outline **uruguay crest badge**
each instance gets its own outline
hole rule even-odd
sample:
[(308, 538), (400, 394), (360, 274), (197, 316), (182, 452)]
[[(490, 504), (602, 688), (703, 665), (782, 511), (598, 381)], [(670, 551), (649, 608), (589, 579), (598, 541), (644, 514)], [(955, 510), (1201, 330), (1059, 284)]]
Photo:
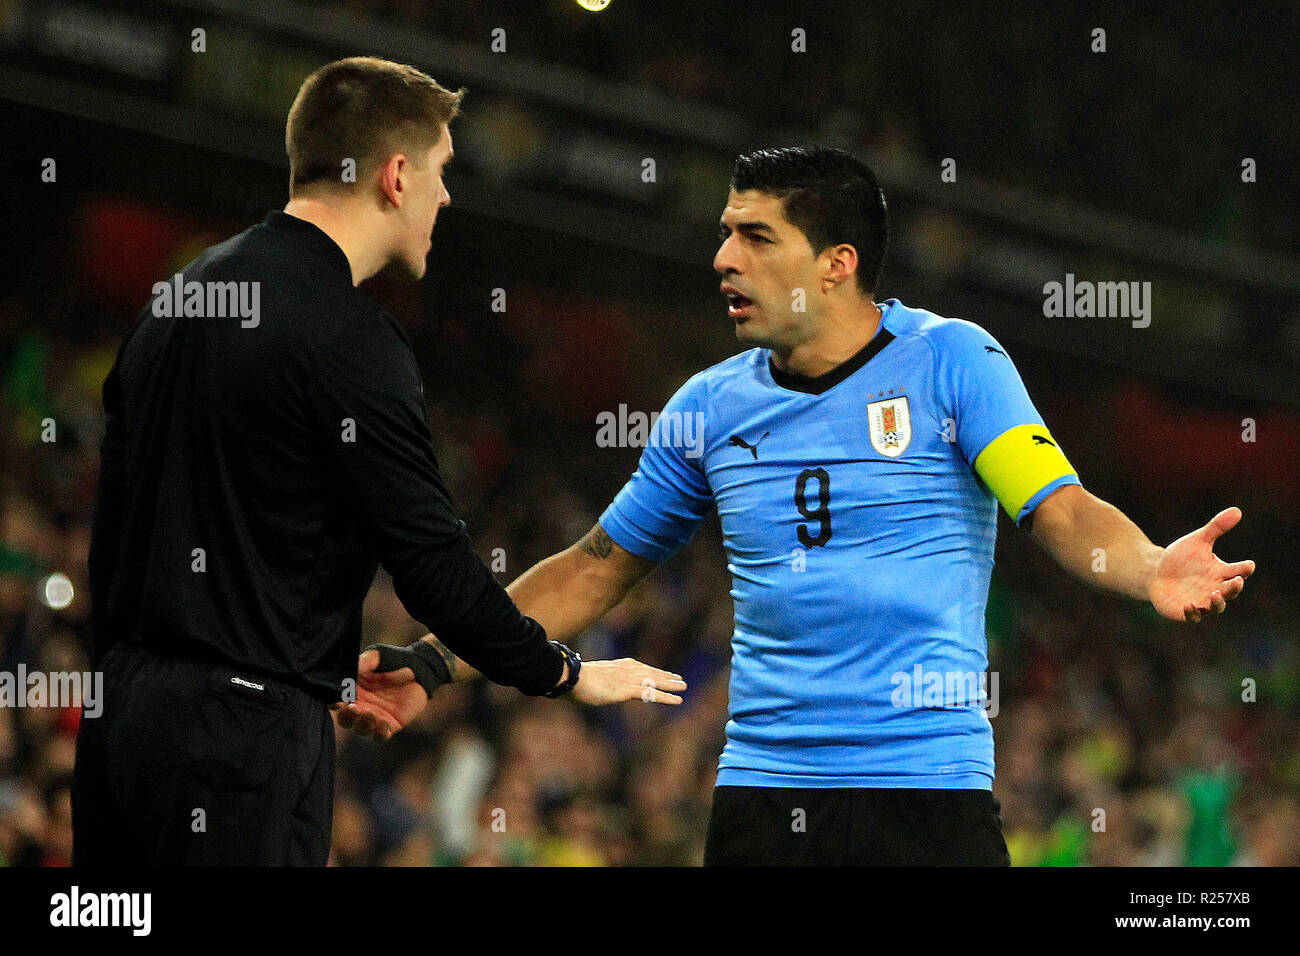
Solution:
[(872, 446), (881, 454), (893, 458), (900, 456), (910, 444), (912, 433), (908, 400), (907, 396), (899, 396), (879, 401), (871, 402), (867, 406), (869, 429)]

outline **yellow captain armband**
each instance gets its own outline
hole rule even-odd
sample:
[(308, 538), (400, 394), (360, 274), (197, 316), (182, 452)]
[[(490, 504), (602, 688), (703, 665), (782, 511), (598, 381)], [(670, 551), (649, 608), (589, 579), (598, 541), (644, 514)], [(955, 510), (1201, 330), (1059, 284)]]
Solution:
[(996, 497), (1013, 521), (1019, 521), (1021, 511), (1034, 495), (1059, 478), (1077, 474), (1045, 426), (1037, 425), (1021, 425), (1004, 432), (987, 445), (974, 462), (975, 471)]

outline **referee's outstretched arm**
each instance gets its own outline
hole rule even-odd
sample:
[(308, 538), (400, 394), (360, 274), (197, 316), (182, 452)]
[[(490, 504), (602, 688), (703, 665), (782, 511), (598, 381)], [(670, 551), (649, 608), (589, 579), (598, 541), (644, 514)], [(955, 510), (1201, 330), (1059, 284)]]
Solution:
[[(566, 663), (541, 624), (522, 613), (472, 548), (464, 523), (456, 518), (433, 451), (425, 416), (420, 374), (399, 326), (384, 312), (372, 323), (344, 323), (316, 353), (318, 394), (316, 405), (342, 491), (358, 510), (361, 525), (370, 529), (376, 555), (393, 579), (395, 590), (407, 611), (437, 635), (445, 646), (489, 679), (533, 695), (546, 694), (566, 679)], [(596, 661), (581, 669), (575, 695), (586, 703), (609, 703), (642, 697), (644, 679), (663, 681), (678, 690), (685, 686), (670, 674), (633, 661), (621, 666), (619, 678), (610, 684)], [(355, 422), (349, 441), (338, 441), (340, 421)], [(566, 628), (561, 640), (578, 632)]]
[[(622, 548), (597, 524), (579, 542), (533, 566), (509, 586), (508, 595), (544, 623), (548, 634), (561, 641), (571, 641), (597, 621), (656, 566), (655, 562), (634, 555)], [(360, 656), (358, 702), (339, 708), (340, 724), (356, 733), (387, 739), (415, 718), (427, 700), (409, 668), (389, 673), (379, 672), (379, 653), (371, 648)], [(606, 704), (634, 700), (675, 705), (683, 702), (677, 694), (687, 686), (680, 676), (630, 659), (584, 663), (573, 697), (586, 704)], [(437, 650), (452, 681), (464, 681), (479, 675), (432, 633), (422, 640)]]

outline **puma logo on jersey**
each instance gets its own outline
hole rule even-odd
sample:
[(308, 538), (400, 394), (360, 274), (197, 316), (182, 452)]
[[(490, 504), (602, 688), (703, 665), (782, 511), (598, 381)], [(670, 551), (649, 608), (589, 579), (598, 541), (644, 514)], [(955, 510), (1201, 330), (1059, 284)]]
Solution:
[(742, 447), (751, 451), (752, 456), (756, 461), (758, 446), (771, 432), (765, 432), (756, 444), (752, 445), (739, 435), (734, 435), (729, 438), (729, 446)]
[(1053, 447), (1058, 447), (1049, 439), (1043, 436), (1033, 435), (1032, 438), (1036, 444), (1045, 444), (1050, 445)]
[(992, 346), (985, 345), (984, 347), (987, 352), (992, 352), (1006, 356), (1005, 352)]

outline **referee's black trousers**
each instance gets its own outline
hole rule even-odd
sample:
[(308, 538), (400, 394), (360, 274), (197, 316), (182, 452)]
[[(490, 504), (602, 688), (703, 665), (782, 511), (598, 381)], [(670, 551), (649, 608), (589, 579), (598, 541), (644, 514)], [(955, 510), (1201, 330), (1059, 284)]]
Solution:
[(331, 837), (335, 731), (327, 704), (304, 690), (218, 664), (163, 657), (138, 645), (118, 644), (103, 657), (104, 703), (101, 716), (81, 720), (73, 788), (74, 866), (151, 866), (326, 865)]

